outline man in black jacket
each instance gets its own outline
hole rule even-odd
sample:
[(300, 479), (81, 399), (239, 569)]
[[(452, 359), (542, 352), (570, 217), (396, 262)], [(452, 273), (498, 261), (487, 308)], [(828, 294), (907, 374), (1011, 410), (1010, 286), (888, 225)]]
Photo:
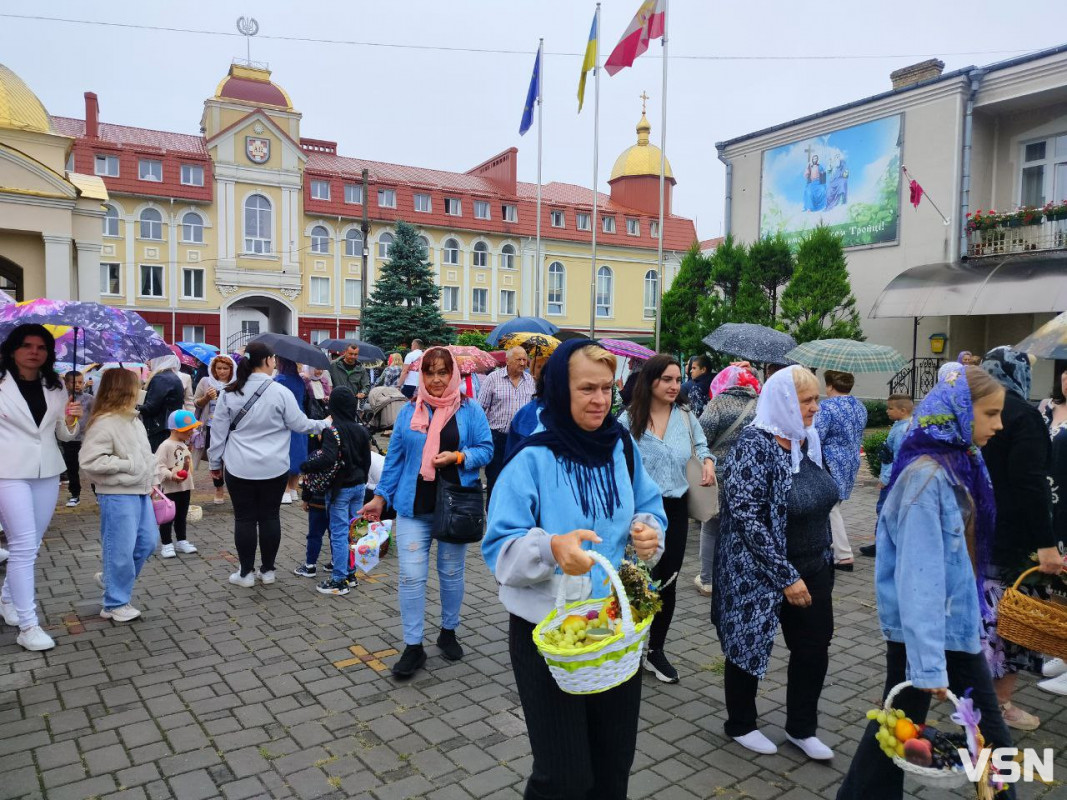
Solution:
[(171, 412), (184, 408), (185, 388), (177, 373), (180, 364), (176, 356), (165, 356), (158, 359), (153, 359), (151, 365), (156, 370), (148, 384), (144, 401), (140, 406), (140, 415), (145, 427), (152, 452), (156, 451), (161, 443), (169, 437), (170, 433), (167, 427), (167, 420)]

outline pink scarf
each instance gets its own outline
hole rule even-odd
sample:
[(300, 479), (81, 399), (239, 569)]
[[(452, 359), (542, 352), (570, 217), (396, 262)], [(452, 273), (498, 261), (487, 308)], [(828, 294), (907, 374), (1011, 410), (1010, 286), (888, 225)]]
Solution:
[[(440, 398), (430, 395), (426, 388), (425, 379), (420, 379), (415, 402), (415, 408), (410, 425), (411, 430), (426, 433), (427, 437), (422, 454), (420, 474), (425, 481), (435, 481), (436, 472), (433, 462), (440, 451), (440, 438), (442, 430), (455, 414), (461, 402), (459, 370), (454, 367), (445, 392)], [(423, 365), (433, 363), (434, 347), (425, 352), (421, 360)], [(435, 412), (431, 420), (427, 406), (432, 407)]]

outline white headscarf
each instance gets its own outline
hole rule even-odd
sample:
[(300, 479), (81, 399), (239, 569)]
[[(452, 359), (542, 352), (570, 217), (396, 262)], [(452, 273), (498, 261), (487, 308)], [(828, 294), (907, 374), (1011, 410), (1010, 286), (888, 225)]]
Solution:
[(791, 444), (792, 473), (798, 473), (803, 456), (802, 445), (807, 440), (807, 454), (817, 465), (822, 466), (821, 442), (814, 426), (804, 427), (800, 405), (792, 371), (805, 368), (796, 364), (779, 370), (768, 379), (758, 400), (756, 414), (752, 426), (789, 440)]
[(149, 360), (150, 374), (150, 378), (162, 372), (170, 370), (177, 372), (180, 371), (181, 364), (177, 356), (172, 354), (158, 357)]
[[(229, 355), (223, 354), (218, 354), (211, 359), (205, 379), (209, 381), (208, 385), (215, 389), (217, 392), (221, 393), (225, 387), (234, 381), (236, 377), (236, 365), (233, 359)], [(229, 380), (224, 382), (216, 378), (214, 374), (214, 367), (216, 362), (222, 360), (228, 362), (231, 368)]]

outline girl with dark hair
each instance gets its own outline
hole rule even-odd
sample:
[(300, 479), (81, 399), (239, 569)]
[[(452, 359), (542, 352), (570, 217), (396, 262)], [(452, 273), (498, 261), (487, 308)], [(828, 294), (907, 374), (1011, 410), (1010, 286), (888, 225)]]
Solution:
[(39, 625), (34, 598), (34, 564), (38, 550), (55, 509), (64, 462), (57, 440), (66, 442), (74, 439), (80, 428), (81, 404), (69, 397), (55, 371), (55, 341), (51, 333), (41, 325), (17, 325), (0, 347), (0, 450), (5, 455), (0, 461), (0, 520), (7, 538), (10, 553), (0, 601), (4, 622), (21, 630), (16, 641), (27, 650), (48, 650), (56, 643)]
[[(276, 359), (266, 345), (252, 341), (238, 365), (236, 379), (226, 386), (216, 402), (208, 457), (213, 480), (225, 476), (235, 513), (235, 544), (240, 561), (240, 569), (229, 577), (230, 583), (246, 588), (253, 587), (257, 573), (264, 584), (275, 583), (275, 561), (281, 540), (280, 503), (289, 478), (290, 462), (290, 433), (317, 434), (330, 425), (330, 420), (313, 421), (307, 418), (291, 392), (271, 379)], [(261, 553), (261, 569), (254, 575), (257, 539)]]
[[(286, 491), (282, 495), (281, 504), (289, 504), (293, 503), (293, 496), (299, 490), (300, 467), (307, 458), (309, 441), (308, 436), (300, 433), (292, 432), (290, 436), (289, 461), (289, 471)], [(307, 390), (296, 363), (281, 357), (277, 357), (277, 373), (274, 380), (289, 390), (293, 395), (299, 408), (306, 411)]]
[(715, 462), (698, 419), (688, 408), (681, 393), (681, 370), (678, 361), (671, 356), (660, 354), (649, 359), (638, 374), (629, 408), (620, 415), (619, 421), (636, 440), (645, 468), (661, 490), (667, 522), (664, 554), (652, 572), (653, 578), (661, 582), (662, 610), (654, 617), (649, 634), (649, 649), (643, 665), (661, 681), (671, 683), (679, 681), (678, 673), (666, 657), (663, 649), (675, 608), (677, 580), (684, 556), (689, 528), (686, 465), (692, 454), (696, 454), (703, 464), (702, 485), (709, 486), (715, 483)]

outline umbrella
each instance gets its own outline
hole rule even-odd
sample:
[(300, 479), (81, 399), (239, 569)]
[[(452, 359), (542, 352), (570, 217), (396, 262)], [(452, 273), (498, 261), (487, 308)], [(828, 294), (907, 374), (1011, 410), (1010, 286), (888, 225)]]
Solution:
[[(461, 375), (467, 375), (473, 372), (485, 373), (495, 369), (498, 365), (496, 359), (489, 353), (472, 346), (465, 346), (450, 345), (443, 347), (452, 354), (454, 360), (459, 367)], [(418, 358), (410, 367), (414, 370), (421, 369), (422, 358)]]
[(212, 359), (219, 353), (219, 348), (213, 345), (205, 343), (189, 342), (177, 342), (176, 345), (182, 352), (204, 364), (209, 364)]
[(795, 339), (786, 333), (761, 325), (750, 323), (727, 323), (722, 325), (702, 340), (710, 349), (748, 360), (773, 364), (787, 364), (792, 363), (786, 354), (797, 346)]
[(561, 344), (560, 340), (550, 335), (525, 332), (518, 332), (501, 337), (498, 346), (505, 351), (516, 346), (524, 348), (532, 359), (549, 356)]
[(787, 357), (803, 365), (853, 373), (886, 372), (897, 372), (905, 366), (906, 362), (902, 355), (891, 347), (846, 339), (825, 339), (811, 341), (800, 345), (786, 353)]
[(607, 338), (597, 340), (597, 343), (605, 350), (619, 356), (638, 361), (644, 361), (656, 355), (655, 351), (638, 344), (630, 341)]
[(1016, 350), (1027, 353), (1039, 358), (1050, 359), (1067, 359), (1067, 312), (1064, 312), (1043, 325), (1036, 331), (1015, 346)]
[(577, 332), (573, 331), (561, 330), (554, 334), (556, 338), (561, 341), (567, 341), (573, 339), (589, 339), (586, 333)]
[(519, 316), (502, 323), (494, 328), (487, 336), (487, 344), (492, 347), (503, 347), (502, 340), (507, 334), (526, 333), (537, 333), (551, 336), (558, 332), (558, 327), (550, 322), (540, 317), (529, 317)]
[(342, 352), (350, 346), (356, 346), (360, 350), (358, 361), (368, 363), (388, 360), (382, 349), (372, 344), (354, 339), (325, 339), (318, 342), (317, 346), (322, 349), (333, 352)]
[(169, 344), (168, 347), (174, 355), (178, 357), (180, 363), (184, 366), (195, 368), (198, 362), (196, 358), (188, 355), (176, 344)]
[(329, 358), (318, 347), (295, 336), (271, 332), (266, 332), (258, 335), (249, 340), (249, 344), (254, 343), (260, 343), (266, 346), (276, 355), (293, 362), (327, 370), (330, 365)]

